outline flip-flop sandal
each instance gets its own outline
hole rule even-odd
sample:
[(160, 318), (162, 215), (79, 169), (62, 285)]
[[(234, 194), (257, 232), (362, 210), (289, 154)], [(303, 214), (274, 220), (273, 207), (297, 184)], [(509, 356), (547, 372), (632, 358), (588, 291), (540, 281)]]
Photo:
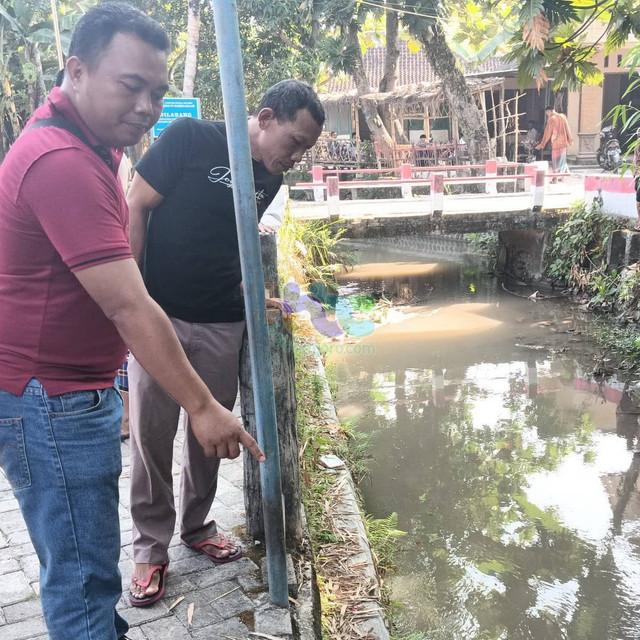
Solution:
[(210, 538), (194, 545), (183, 544), (186, 546), (206, 556), (214, 563), (223, 564), (235, 561), (241, 558), (243, 554), (242, 548), (238, 545), (235, 553), (229, 555), (225, 557), (219, 557), (215, 556), (206, 550), (204, 547), (209, 546), (213, 546), (221, 550), (227, 549), (228, 540), (224, 534), (218, 534), (219, 542), (215, 542)]
[(136, 598), (133, 594), (129, 594), (129, 598), (130, 604), (134, 607), (140, 607), (147, 606), (156, 602), (164, 595), (166, 583), (166, 575), (168, 570), (169, 562), (163, 565), (155, 565), (150, 568), (145, 581), (143, 581), (134, 575), (131, 576), (132, 582), (144, 588), (148, 588), (155, 572), (159, 571), (160, 578), (157, 592), (143, 598)]

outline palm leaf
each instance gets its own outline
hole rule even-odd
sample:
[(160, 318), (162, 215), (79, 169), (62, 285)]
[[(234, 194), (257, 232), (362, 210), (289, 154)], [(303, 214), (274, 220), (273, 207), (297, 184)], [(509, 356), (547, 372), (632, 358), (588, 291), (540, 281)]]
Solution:
[(537, 15), (544, 11), (544, 7), (543, 0), (524, 0), (524, 2), (520, 5), (518, 14), (521, 22), (530, 26)]

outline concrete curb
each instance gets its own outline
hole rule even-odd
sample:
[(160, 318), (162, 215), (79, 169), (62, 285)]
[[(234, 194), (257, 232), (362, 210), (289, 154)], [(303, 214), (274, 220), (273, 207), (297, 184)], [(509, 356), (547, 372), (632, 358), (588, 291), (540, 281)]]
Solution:
[[(355, 574), (362, 576), (363, 580), (369, 582), (375, 589), (379, 589), (379, 583), (371, 548), (353, 479), (347, 465), (333, 454), (327, 462), (327, 472), (337, 476), (336, 485), (338, 492), (335, 498), (333, 513), (342, 528), (351, 533), (359, 548), (359, 552), (349, 558), (347, 563)], [(390, 636), (379, 602), (369, 602), (362, 605), (363, 611), (370, 611), (370, 615), (356, 624), (362, 636), (372, 640), (389, 640)], [(323, 404), (320, 420), (327, 420), (338, 424), (339, 422), (323, 364), (318, 348), (315, 346), (310, 350), (315, 364), (311, 368), (311, 373), (317, 375), (321, 381)]]

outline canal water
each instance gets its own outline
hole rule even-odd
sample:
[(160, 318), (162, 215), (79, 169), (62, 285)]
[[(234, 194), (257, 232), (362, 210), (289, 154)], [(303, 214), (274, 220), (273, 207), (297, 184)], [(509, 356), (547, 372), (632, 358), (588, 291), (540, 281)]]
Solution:
[(636, 452), (639, 411), (635, 380), (593, 376), (597, 350), (583, 335), (584, 316), (559, 300), (532, 300), (507, 293), (478, 257), (419, 257), (370, 248), (358, 252), (359, 265), (343, 277), (341, 294), (361, 309), (366, 298), (393, 300), (393, 308), (384, 314), (384, 323), (367, 336), (329, 347), (329, 361), (337, 380), (340, 419), (357, 420), (358, 429), (371, 435), (370, 475), (361, 485), (367, 511), (380, 519), (398, 513), (398, 528), (407, 533), (398, 541), (397, 571), (385, 579), (397, 606), (398, 634), (417, 640), (631, 640), (640, 638), (640, 496), (637, 483), (640, 460)]

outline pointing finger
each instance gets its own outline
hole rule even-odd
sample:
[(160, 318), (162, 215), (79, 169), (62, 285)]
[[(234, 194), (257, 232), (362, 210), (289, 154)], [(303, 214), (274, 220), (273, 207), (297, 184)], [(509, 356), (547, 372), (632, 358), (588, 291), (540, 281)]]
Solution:
[(255, 440), (249, 433), (243, 430), (241, 434), (239, 439), (241, 444), (249, 451), (258, 462), (264, 462), (266, 458), (264, 454)]

